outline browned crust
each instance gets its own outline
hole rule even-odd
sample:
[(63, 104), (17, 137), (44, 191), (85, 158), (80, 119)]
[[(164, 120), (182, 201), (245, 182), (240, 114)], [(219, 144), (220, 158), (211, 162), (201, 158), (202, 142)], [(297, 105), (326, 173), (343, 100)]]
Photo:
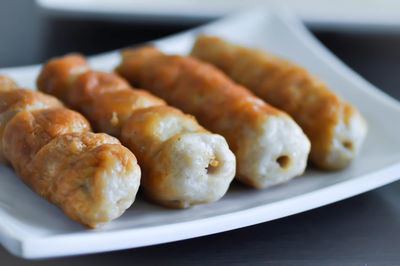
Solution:
[(0, 92), (3, 92), (13, 90), (18, 88), (18, 85), (10, 78), (5, 76), (1, 76), (0, 74)]
[(135, 110), (152, 106), (165, 105), (164, 101), (142, 90), (133, 90), (129, 84), (124, 79), (113, 73), (108, 73), (96, 71), (88, 71), (78, 77), (76, 81), (70, 88), (67, 94), (67, 104), (82, 112), (92, 123), (96, 131), (105, 132), (115, 136), (119, 136), (122, 127)]
[[(36, 92), (29, 90), (23, 89), (19, 89), (13, 85), (6, 90), (0, 90), (0, 160), (7, 164), (9, 163), (3, 153), (3, 136), (5, 128), (8, 122), (19, 112), (26, 109), (32, 110), (44, 108), (57, 107), (61, 107), (64, 105), (55, 98), (44, 94), (40, 92)], [(0, 76), (0, 79), (7, 80)]]
[(57, 108), (43, 109), (32, 111), (25, 110), (20, 112), (9, 121), (3, 135), (3, 143), (4, 153), (19, 176), (28, 184), (32, 186), (32, 182), (26, 179), (29, 175), (29, 169), (29, 165), (38, 151), (49, 142), (56, 137), (69, 132), (81, 132), (90, 131), (90, 125), (84, 117), (78, 113), (61, 107)]
[(45, 88), (44, 92), (52, 95), (63, 101), (66, 100), (66, 95), (67, 91), (72, 84), (79, 75), (89, 70), (89, 67), (87, 63), (85, 58), (80, 55), (76, 54), (70, 54), (67, 59), (60, 62), (57, 58), (53, 59), (46, 63), (45, 67), (46, 71), (42, 70), (37, 80), (37, 84), (38, 88)]

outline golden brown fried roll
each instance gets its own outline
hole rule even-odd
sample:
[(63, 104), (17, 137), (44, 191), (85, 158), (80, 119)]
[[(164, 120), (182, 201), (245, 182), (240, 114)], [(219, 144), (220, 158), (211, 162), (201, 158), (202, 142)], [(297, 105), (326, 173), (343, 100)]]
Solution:
[(117, 139), (106, 134), (86, 132), (78, 133), (74, 132), (61, 135), (51, 141), (38, 152), (31, 163), (32, 173), (23, 180), (29, 184), (42, 196), (58, 206), (72, 219), (93, 228), (98, 227), (122, 215), (124, 211), (132, 205), (139, 187), (141, 173), (135, 157), (127, 148), (123, 147)]
[(356, 108), (347, 103), (329, 90), (323, 82), (309, 73), (298, 65), (263, 51), (248, 49), (243, 47), (232, 45), (216, 37), (201, 36), (197, 40), (192, 51), (192, 55), (200, 59), (213, 64), (221, 69), (237, 82), (247, 87), (260, 97), (269, 103), (288, 112), (303, 129), (311, 141), (312, 145), (310, 156), (313, 163), (322, 168), (330, 170), (342, 169), (348, 165), (359, 153), (367, 132), (366, 122)]
[(168, 207), (181, 208), (186, 208), (192, 205), (214, 201), (222, 197), (226, 192), (235, 174), (235, 158), (224, 138), (216, 134), (212, 134), (199, 125), (196, 120), (184, 114), (179, 110), (169, 106), (156, 106), (137, 110), (126, 123), (122, 130), (121, 137), (122, 142), (136, 152), (142, 167), (145, 177), (142, 181), (142, 186), (146, 194), (155, 201)]
[(9, 161), (23, 181), (39, 194), (58, 206), (72, 219), (90, 227), (94, 228), (120, 216), (134, 201), (140, 182), (140, 169), (133, 154), (121, 145), (118, 140), (108, 135), (91, 133), (89, 124), (85, 118), (77, 112), (67, 109), (55, 98), (39, 92), (18, 89), (14, 86), (9, 90), (2, 90), (0, 84), (0, 118), (2, 118), (0, 141), (2, 145), (1, 151), (5, 161)]
[[(192, 116), (186, 115), (174, 108), (166, 106), (165, 102), (145, 91), (133, 89), (126, 81), (115, 74), (95, 71), (88, 71), (77, 77), (72, 85), (65, 90), (65, 100), (68, 105), (81, 111), (92, 123), (97, 130), (110, 133), (121, 138), (122, 142), (137, 155), (143, 171), (141, 185), (147, 197), (158, 203), (169, 207), (184, 208), (197, 204), (215, 201), (221, 198), (226, 192), (235, 174), (235, 158), (223, 137), (209, 132), (199, 125)], [(82, 69), (86, 64), (82, 58), (73, 62), (74, 58), (67, 56), (53, 60), (43, 68), (41, 76), (47, 76), (48, 66), (51, 72), (70, 73), (75, 71), (62, 68), (68, 67)], [(52, 91), (42, 82), (38, 83), (39, 89), (43, 91)], [(61, 75), (60, 79), (69, 78)], [(57, 76), (51, 77), (54, 81)]]
[(193, 58), (178, 56), (168, 56), (151, 47), (146, 47), (135, 50), (128, 50), (123, 53), (123, 61), (116, 71), (133, 84), (144, 88), (164, 99), (169, 103), (180, 108), (184, 111), (194, 115), (204, 125), (209, 129), (223, 135), (236, 155), (239, 180), (258, 188), (263, 188), (284, 182), (298, 175), (302, 174), (305, 168), (310, 147), (310, 143), (300, 128), (288, 115), (268, 105), (244, 88), (235, 84), (221, 72), (210, 65), (201, 62)]

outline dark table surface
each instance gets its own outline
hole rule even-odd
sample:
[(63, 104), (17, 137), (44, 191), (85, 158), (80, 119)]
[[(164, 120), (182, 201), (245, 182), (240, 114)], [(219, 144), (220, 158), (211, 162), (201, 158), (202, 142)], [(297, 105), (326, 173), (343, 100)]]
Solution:
[[(257, 264), (274, 265), (400, 265), (400, 181), (375, 190), (331, 205), (277, 220), (245, 228), (209, 236), (156, 246), (106, 253), (45, 260), (27, 261), (10, 255), (4, 248), (0, 247), (0, 265), (149, 265), (184, 265), (188, 264), (205, 265)], [(57, 19), (42, 15), (31, 0), (0, 0), (0, 67), (16, 66), (43, 62), (53, 56), (75, 51), (88, 55), (119, 48), (168, 35), (197, 25), (167, 25), (128, 23)], [(368, 33), (351, 32), (346, 33), (324, 32), (313, 32), (322, 42), (347, 64), (375, 85), (400, 100), (400, 34)]]

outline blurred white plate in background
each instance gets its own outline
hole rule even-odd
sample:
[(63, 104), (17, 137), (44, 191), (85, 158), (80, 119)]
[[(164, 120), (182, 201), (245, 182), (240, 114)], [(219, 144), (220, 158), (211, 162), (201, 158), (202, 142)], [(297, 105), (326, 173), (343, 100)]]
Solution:
[(206, 0), (36, 0), (39, 7), (47, 14), (60, 17), (77, 17), (116, 20), (126, 20), (150, 22), (175, 23), (196, 23), (252, 8), (259, 6), (268, 6), (276, 4), (285, 5), (290, 8), (309, 26), (314, 28), (334, 30), (396, 31), (400, 31), (400, 1), (395, 0), (280, 0)]
[[(197, 34), (204, 33), (213, 34), (243, 45), (265, 49), (285, 57), (305, 67), (325, 80), (330, 88), (358, 107), (367, 119), (369, 126), (369, 133), (359, 158), (345, 170), (337, 172), (324, 172), (308, 169), (305, 175), (285, 184), (264, 190), (258, 190), (236, 185), (232, 186), (225, 197), (217, 202), (198, 206), (185, 210), (173, 210), (159, 207), (139, 199), (118, 219), (97, 230), (90, 230), (72, 221), (59, 209), (42, 198), (22, 183), (12, 170), (0, 164), (0, 243), (13, 254), (27, 258), (41, 258), (109, 251), (163, 243), (196, 237), (234, 229), (272, 220), (308, 210), (335, 202), (384, 185), (400, 178), (400, 104), (364, 80), (341, 62), (326, 49), (292, 16), (285, 12), (274, 13), (266, 10), (259, 10), (225, 19), (202, 27), (153, 42), (158, 48), (167, 53), (188, 54)], [(8, 75), (17, 81), (21, 87), (35, 88), (35, 81), (40, 69), (40, 65), (14, 68), (0, 69), (0, 74)], [(89, 62), (95, 70), (112, 71), (120, 60), (119, 52), (115, 51), (89, 58)]]

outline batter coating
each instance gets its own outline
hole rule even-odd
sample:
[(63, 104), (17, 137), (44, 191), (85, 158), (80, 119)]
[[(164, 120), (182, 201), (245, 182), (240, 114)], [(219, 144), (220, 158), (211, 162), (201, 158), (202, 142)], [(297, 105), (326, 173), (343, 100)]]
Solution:
[(5, 76), (0, 76), (0, 92), (2, 92), (17, 89), (18, 87), (16, 83), (11, 79)]
[(257, 188), (263, 188), (287, 181), (303, 173), (306, 166), (307, 158), (310, 148), (310, 143), (302, 131), (288, 115), (268, 105), (244, 88), (235, 84), (221, 72), (212, 66), (201, 62), (193, 58), (178, 56), (167, 56), (152, 47), (145, 47), (134, 50), (126, 50), (122, 55), (123, 59), (121, 64), (116, 71), (134, 85), (142, 87), (164, 99), (169, 103), (195, 116), (201, 124), (206, 126), (209, 130), (217, 132), (226, 138), (237, 159), (238, 179)]
[(27, 167), (39, 150), (49, 142), (56, 137), (69, 132), (81, 132), (90, 131), (90, 125), (83, 116), (76, 112), (62, 107), (55, 108), (41, 109), (32, 111), (26, 110), (21, 111), (12, 118), (8, 123), (5, 129), (3, 137), (3, 145), (4, 153), (19, 176), (25, 177), (24, 171), (30, 171), (29, 167)]
[(73, 108), (81, 111), (92, 123), (96, 131), (105, 132), (113, 135), (119, 137), (122, 127), (131, 116), (135, 110), (154, 106), (166, 105), (164, 101), (143, 90), (132, 90), (130, 86), (126, 81), (112, 73), (107, 73), (96, 71), (89, 71), (79, 76), (74, 84), (70, 88), (67, 95), (66, 103)]
[(84, 73), (90, 69), (85, 59), (79, 55), (73, 54), (67, 57), (67, 59), (60, 62), (49, 61), (46, 65), (46, 71), (42, 71), (39, 76), (37, 82), (37, 87), (46, 87), (46, 93), (54, 96), (63, 101), (65, 101), (67, 92), (69, 88), (80, 74)]
[(312, 162), (319, 167), (328, 170), (336, 170), (344, 168), (358, 155), (367, 132), (366, 122), (357, 109), (344, 101), (328, 89), (323, 82), (309, 73), (304, 69), (286, 60), (263, 51), (246, 48), (230, 44), (216, 37), (199, 36), (193, 48), (192, 55), (200, 59), (215, 65), (237, 82), (247, 87), (258, 96), (267, 102), (289, 113), (302, 128), (309, 138), (312, 144), (310, 156)]
[(140, 170), (135, 157), (130, 151), (121, 145), (118, 140), (108, 135), (91, 133), (89, 124), (85, 118), (77, 112), (67, 109), (55, 98), (39, 92), (20, 89), (15, 86), (10, 87), (8, 82), (5, 87), (0, 81), (0, 119), (2, 118), (0, 141), (4, 160), (10, 163), (23, 181), (39, 194), (62, 209), (70, 218), (91, 228), (95, 228), (120, 216), (134, 201), (140, 182)]
[[(3, 133), (8, 122), (19, 112), (23, 110), (35, 110), (48, 108), (53, 107), (63, 107), (62, 103), (55, 98), (44, 94), (40, 92), (35, 92), (30, 90), (22, 89), (18, 89), (17, 85), (11, 80), (3, 76), (0, 76), (0, 91), (1, 95), (0, 100), (0, 159), (3, 163), (8, 164), (7, 160), (3, 153)], [(1, 83), (1, 80), (8, 80), (7, 83)]]
[[(216, 134), (212, 134), (199, 125), (194, 118), (166, 105), (164, 101), (145, 91), (133, 89), (125, 80), (113, 73), (107, 73), (90, 70), (77, 76), (71, 86), (63, 89), (66, 104), (80, 111), (90, 120), (97, 131), (107, 132), (119, 137), (123, 143), (136, 154), (143, 171), (141, 186), (147, 197), (153, 201), (168, 207), (179, 208), (186, 208), (196, 204), (211, 202), (220, 199), (226, 192), (235, 174), (235, 158), (224, 138)], [(74, 57), (68, 56), (54, 59), (43, 68), (41, 76), (51, 77), (45, 72), (58, 73), (76, 73), (71, 69), (62, 69), (66, 67), (81, 69), (88, 65), (82, 57), (74, 61)], [(38, 82), (39, 89), (43, 91), (51, 91), (44, 82)], [(68, 76), (60, 75), (60, 79), (69, 80)], [(58, 76), (52, 76), (51, 80), (56, 80)]]

